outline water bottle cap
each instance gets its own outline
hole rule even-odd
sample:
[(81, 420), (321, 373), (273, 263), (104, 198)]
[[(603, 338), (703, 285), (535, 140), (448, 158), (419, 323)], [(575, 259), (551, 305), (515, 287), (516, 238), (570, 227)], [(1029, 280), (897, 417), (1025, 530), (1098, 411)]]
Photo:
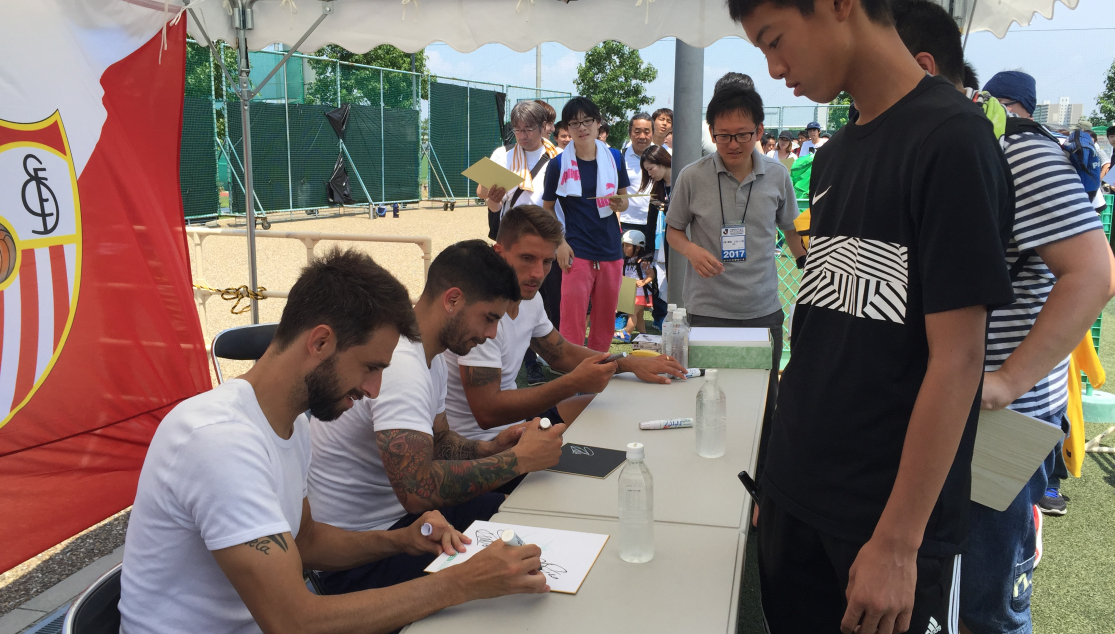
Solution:
[(644, 447), (642, 443), (630, 443), (627, 445), (626, 458), (629, 460), (643, 460), (645, 456)]
[(677, 310), (678, 306), (674, 303), (669, 303), (667, 307), (668, 311), (671, 313), (676, 310)]
[(677, 309), (673, 311), (672, 310), (672, 314), (675, 319), (681, 319), (684, 315), (684, 309)]
[(687, 309), (683, 308), (678, 308), (680, 309), (676, 309), (684, 316), (688, 315), (687, 314)]
[(718, 375), (718, 369), (705, 369), (705, 375), (706, 379), (716, 379)]

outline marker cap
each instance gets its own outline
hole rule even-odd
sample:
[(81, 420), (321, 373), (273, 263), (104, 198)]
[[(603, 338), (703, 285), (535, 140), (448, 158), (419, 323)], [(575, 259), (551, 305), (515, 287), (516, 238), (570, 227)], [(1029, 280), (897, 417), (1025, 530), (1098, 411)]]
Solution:
[(542, 418), (540, 421), (540, 428), (544, 430), (551, 428), (552, 424), (548, 418)]
[(626, 457), (629, 460), (643, 460), (645, 457), (644, 444), (635, 442), (637, 443), (631, 443), (627, 444)]

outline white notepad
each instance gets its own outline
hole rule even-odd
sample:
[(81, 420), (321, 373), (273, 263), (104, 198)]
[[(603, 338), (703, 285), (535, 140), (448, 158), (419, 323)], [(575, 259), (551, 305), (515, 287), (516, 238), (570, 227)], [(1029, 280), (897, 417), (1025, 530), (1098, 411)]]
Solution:
[(735, 346), (739, 347), (752, 346), (764, 346), (770, 344), (769, 328), (732, 328), (710, 327), (693, 327), (690, 331), (689, 341), (690, 345), (723, 346)]
[(997, 511), (1003, 511), (1009, 506), (1056, 444), (1064, 435), (1061, 428), (1007, 409), (992, 411), (980, 411), (972, 462), (972, 476), (971, 499)]
[(440, 554), (424, 571), (428, 573), (434, 573), (465, 561), (499, 538), (499, 534), (506, 529), (512, 529), (526, 543), (541, 546), (542, 573), (548, 577), (547, 582), (553, 592), (572, 594), (576, 593), (594, 564), (609, 537), (608, 535), (515, 525), (511, 524), (477, 520), (464, 533), (474, 542), (466, 547), (466, 552), (455, 555)]

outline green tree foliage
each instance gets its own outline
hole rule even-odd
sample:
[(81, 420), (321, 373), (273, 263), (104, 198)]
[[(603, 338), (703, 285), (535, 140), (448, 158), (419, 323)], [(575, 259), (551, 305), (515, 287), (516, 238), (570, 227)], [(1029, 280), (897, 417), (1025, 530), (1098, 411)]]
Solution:
[[(315, 59), (308, 61), (316, 76), (307, 91), (307, 102), (337, 104), (338, 94), (338, 67), (340, 70), (340, 102), (364, 105), (379, 105), (381, 70), (336, 64), (330, 61)], [(383, 72), (383, 99), (385, 107), (406, 109), (414, 107), (413, 96), (416, 91), (420, 93), (420, 99), (427, 99), (428, 76), (427, 61), (424, 51), (419, 51), (415, 57), (415, 70), (422, 75), (416, 88), (414, 78), (411, 74)], [(364, 54), (354, 53), (336, 45), (328, 45), (315, 52), (315, 56), (356, 64), (407, 71), (411, 70), (411, 55), (391, 45), (381, 45)]]
[[(842, 128), (848, 123), (849, 117), (849, 108), (845, 107), (843, 108), (833, 108), (829, 109), (827, 131), (834, 132)], [(852, 96), (843, 90), (839, 94), (830, 104), (836, 106), (850, 106), (853, 101)]]
[(1098, 110), (1093, 112), (1089, 117), (1093, 125), (1108, 125), (1115, 122), (1115, 60), (1108, 70), (1106, 75), (1104, 89), (1096, 98)]
[(599, 108), (603, 117), (611, 127), (608, 142), (618, 148), (627, 140), (629, 116), (654, 102), (646, 93), (646, 84), (655, 80), (659, 73), (650, 63), (644, 63), (639, 52), (619, 42), (608, 40), (589, 50), (586, 54), (584, 62), (578, 66), (575, 82), (579, 94), (591, 99)]

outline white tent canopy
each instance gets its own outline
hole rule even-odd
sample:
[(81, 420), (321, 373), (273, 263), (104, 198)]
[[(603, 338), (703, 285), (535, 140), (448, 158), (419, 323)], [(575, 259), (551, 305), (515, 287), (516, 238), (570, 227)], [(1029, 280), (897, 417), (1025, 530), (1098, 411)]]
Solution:
[[(412, 53), (434, 42), (443, 42), (460, 52), (470, 52), (488, 43), (501, 43), (521, 53), (547, 41), (556, 41), (573, 50), (583, 51), (611, 38), (640, 49), (663, 38), (676, 37), (693, 47), (703, 48), (727, 36), (745, 37), (741, 25), (730, 20), (724, 0), (471, 0), (335, 0), (332, 14), (299, 48), (310, 52), (330, 43), (357, 52), (364, 52), (384, 43)], [(250, 48), (256, 51), (277, 42), (292, 47), (322, 14), (321, 3), (315, 0), (244, 0), (253, 10)], [(966, 23), (971, 15), (971, 32), (989, 31), (1002, 39), (1012, 23), (1027, 26), (1037, 13), (1050, 19), (1057, 1), (1074, 9), (1080, 0), (935, 0)], [(237, 0), (191, 0), (195, 14), (210, 37), (232, 42), (237, 35), (228, 10)], [(164, 6), (162, 0), (128, 0), (138, 4)], [(191, 22), (188, 29), (196, 39), (201, 39), (196, 25)], [(181, 0), (169, 4), (172, 11), (178, 10)]]

